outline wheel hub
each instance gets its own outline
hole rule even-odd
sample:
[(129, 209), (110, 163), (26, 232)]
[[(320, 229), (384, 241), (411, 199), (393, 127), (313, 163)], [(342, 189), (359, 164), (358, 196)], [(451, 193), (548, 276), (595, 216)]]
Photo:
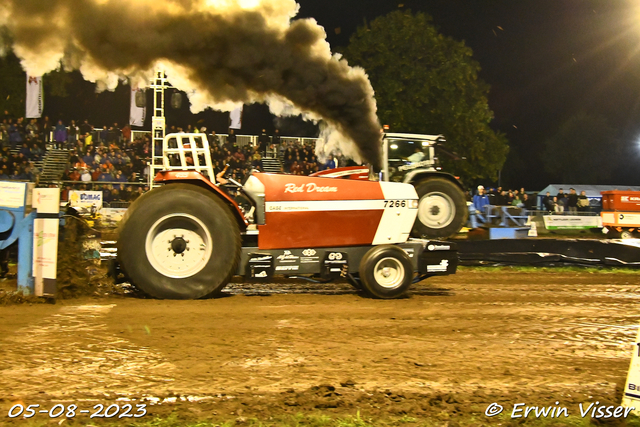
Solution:
[(380, 286), (389, 289), (393, 289), (402, 285), (405, 272), (404, 267), (398, 260), (392, 257), (385, 257), (377, 262), (374, 268), (373, 274), (376, 281)]
[(213, 240), (210, 232), (203, 222), (194, 216), (184, 213), (168, 214), (157, 220), (147, 233), (145, 245), (146, 257), (153, 268), (164, 276), (174, 278), (187, 278), (199, 273), (209, 262), (211, 258)]
[(181, 254), (186, 250), (188, 250), (187, 245), (188, 241), (186, 241), (182, 236), (180, 237), (176, 237), (170, 242), (171, 246), (171, 250), (172, 250), (177, 254)]
[(456, 210), (455, 205), (451, 197), (444, 193), (438, 192), (433, 192), (424, 195), (419, 201), (418, 208), (418, 220), (425, 226), (432, 229), (441, 229), (446, 227), (452, 223), (455, 218)]

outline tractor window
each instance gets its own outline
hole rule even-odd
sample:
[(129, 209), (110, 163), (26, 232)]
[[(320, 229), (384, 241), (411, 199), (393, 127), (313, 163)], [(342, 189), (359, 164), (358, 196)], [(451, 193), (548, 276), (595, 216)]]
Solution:
[(167, 139), (167, 147), (171, 149), (177, 149), (177, 141), (175, 137), (174, 137)]
[(389, 160), (396, 160), (394, 161), (402, 160), (414, 163), (428, 158), (428, 152), (425, 150), (428, 148), (423, 146), (421, 141), (397, 140), (388, 140), (389, 154)]

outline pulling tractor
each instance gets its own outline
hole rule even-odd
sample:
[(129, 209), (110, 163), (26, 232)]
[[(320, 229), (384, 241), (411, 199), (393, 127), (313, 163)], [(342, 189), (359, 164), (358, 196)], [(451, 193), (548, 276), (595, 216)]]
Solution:
[(454, 274), (457, 267), (457, 251), (454, 243), (409, 238), (420, 206), (418, 195), (412, 185), (404, 183), (316, 176), (299, 176), (253, 172), (243, 184), (234, 182), (250, 204), (240, 206), (232, 196), (216, 184), (206, 134), (168, 134), (163, 141), (163, 168), (154, 179), (157, 187), (138, 198), (127, 211), (120, 225), (118, 244), (118, 261), (122, 270), (135, 286), (153, 297), (165, 299), (191, 299), (217, 296), (235, 275), (264, 280), (280, 275), (326, 281), (343, 278), (375, 298), (395, 298), (404, 295), (413, 283), (435, 275)]

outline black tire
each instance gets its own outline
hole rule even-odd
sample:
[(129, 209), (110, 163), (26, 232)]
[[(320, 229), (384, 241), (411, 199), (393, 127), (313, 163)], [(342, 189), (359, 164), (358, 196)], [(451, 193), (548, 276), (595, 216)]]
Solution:
[(619, 234), (621, 239), (632, 239), (636, 238), (636, 236), (634, 232), (627, 229), (623, 229)]
[(448, 179), (435, 177), (425, 179), (414, 184), (419, 198), (418, 214), (411, 235), (420, 238), (446, 238), (456, 234), (464, 225), (468, 218), (468, 210), (464, 194), (458, 185)]
[[(403, 296), (411, 285), (414, 274), (412, 262), (407, 253), (399, 247), (391, 245), (381, 245), (372, 248), (365, 254), (360, 263), (359, 270), (360, 281), (365, 291), (374, 297), (385, 299), (396, 298)], [(388, 278), (383, 276), (389, 274)], [(389, 269), (385, 273), (385, 269)]]
[(241, 243), (239, 227), (230, 210), (229, 206), (211, 192), (192, 184), (168, 184), (147, 193), (134, 202), (128, 210), (121, 224), (118, 242), (118, 256), (121, 266), (134, 285), (152, 297), (164, 299), (193, 299), (216, 295), (225, 287), (235, 272), (241, 254)]

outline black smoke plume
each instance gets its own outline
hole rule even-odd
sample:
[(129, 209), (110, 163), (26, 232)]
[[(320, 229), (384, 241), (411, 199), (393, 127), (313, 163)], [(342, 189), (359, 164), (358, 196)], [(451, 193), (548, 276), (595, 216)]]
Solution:
[[(41, 74), (57, 68), (61, 60), (69, 68), (79, 68), (88, 80), (102, 82), (111, 87), (118, 76), (146, 80), (160, 63), (173, 67), (181, 74), (167, 72), (172, 83), (183, 89), (195, 89), (205, 98), (204, 104), (216, 107), (225, 102), (237, 103), (286, 99), (300, 111), (311, 113), (311, 117), (320, 118), (354, 143), (361, 158), (377, 166), (381, 164), (380, 133), (372, 87), (363, 70), (347, 66), (346, 61), (331, 55), (324, 30), (312, 19), (290, 20), (297, 12), (297, 5), (290, 0), (3, 0), (0, 6), (0, 26), (4, 26), (12, 37), (14, 49), (29, 74)], [(187, 88), (179, 82), (189, 82)]]

